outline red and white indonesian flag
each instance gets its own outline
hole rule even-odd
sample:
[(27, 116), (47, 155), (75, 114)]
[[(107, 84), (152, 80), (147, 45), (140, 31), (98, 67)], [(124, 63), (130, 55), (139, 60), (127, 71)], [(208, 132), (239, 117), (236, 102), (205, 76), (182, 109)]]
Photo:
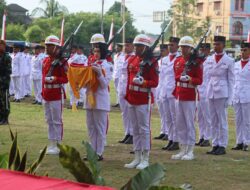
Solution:
[(249, 42), (250, 44), (250, 29), (249, 29), (247, 38), (247, 42)]
[[(113, 34), (114, 26), (114, 22), (112, 17), (112, 20), (110, 28), (109, 40), (113, 37), (114, 33)], [(108, 48), (108, 50), (112, 51), (112, 47), (113, 49), (112, 44), (112, 42)]]
[(60, 46), (63, 46), (64, 44), (64, 17), (61, 24), (61, 29), (60, 42)]
[(4, 11), (2, 22), (2, 31), (1, 40), (6, 40), (6, 14), (7, 16), (6, 11)]

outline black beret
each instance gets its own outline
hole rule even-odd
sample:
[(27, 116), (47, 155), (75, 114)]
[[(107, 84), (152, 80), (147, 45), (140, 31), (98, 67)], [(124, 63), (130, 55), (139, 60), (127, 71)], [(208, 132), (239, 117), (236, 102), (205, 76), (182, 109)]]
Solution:
[(168, 48), (168, 44), (160, 44), (160, 49), (167, 49)]
[(181, 38), (175, 37), (170, 37), (169, 40), (169, 42), (172, 42), (179, 43), (180, 39)]
[(125, 41), (125, 43), (131, 43), (132, 44), (134, 39), (132, 38), (127, 38)]
[(205, 48), (210, 49), (211, 47), (210, 43), (202, 43), (201, 46), (201, 48)]
[(14, 43), (13, 46), (15, 48), (21, 48), (22, 46), (22, 44), (18, 43)]
[(40, 49), (42, 47), (39, 45), (37, 45), (33, 48), (36, 49)]
[(224, 36), (214, 36), (214, 42), (226, 42), (226, 37)]
[(241, 44), (241, 48), (250, 48), (250, 42), (242, 42)]

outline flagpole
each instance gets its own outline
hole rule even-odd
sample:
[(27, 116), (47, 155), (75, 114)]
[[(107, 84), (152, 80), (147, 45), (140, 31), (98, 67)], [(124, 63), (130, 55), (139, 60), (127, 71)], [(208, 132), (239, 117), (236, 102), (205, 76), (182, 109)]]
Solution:
[(63, 17), (61, 25), (61, 29), (60, 42), (60, 46), (63, 46), (64, 42), (64, 21), (65, 23), (64, 17)]
[(102, 0), (102, 7), (101, 20), (101, 34), (104, 34), (103, 25), (103, 21), (104, 17), (103, 19), (104, 13), (104, 0)]
[(4, 12), (2, 22), (2, 29), (1, 40), (4, 40), (5, 42), (6, 38), (6, 10), (4, 10)]

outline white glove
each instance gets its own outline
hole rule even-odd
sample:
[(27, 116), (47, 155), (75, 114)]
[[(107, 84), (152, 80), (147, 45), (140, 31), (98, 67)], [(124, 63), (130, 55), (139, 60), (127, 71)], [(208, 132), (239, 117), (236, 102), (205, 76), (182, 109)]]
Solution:
[(133, 78), (133, 83), (138, 85), (142, 85), (144, 81), (144, 78), (141, 76), (135, 76), (137, 77)]
[(55, 77), (53, 76), (49, 77), (45, 77), (45, 81), (48, 83), (52, 83), (55, 79)]
[(185, 82), (191, 81), (189, 80), (191, 79), (190, 76), (186, 75), (182, 75), (180, 78), (180, 81)]
[(102, 74), (102, 69), (100, 65), (95, 65), (97, 64), (93, 65), (92, 64), (92, 69), (96, 72), (98, 76), (101, 76)]

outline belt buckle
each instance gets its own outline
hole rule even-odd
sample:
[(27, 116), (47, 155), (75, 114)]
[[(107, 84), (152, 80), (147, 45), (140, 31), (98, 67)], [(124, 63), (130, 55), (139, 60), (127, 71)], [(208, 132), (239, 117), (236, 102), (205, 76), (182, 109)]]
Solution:
[(139, 87), (138, 86), (134, 86), (134, 90), (137, 91), (139, 91)]

